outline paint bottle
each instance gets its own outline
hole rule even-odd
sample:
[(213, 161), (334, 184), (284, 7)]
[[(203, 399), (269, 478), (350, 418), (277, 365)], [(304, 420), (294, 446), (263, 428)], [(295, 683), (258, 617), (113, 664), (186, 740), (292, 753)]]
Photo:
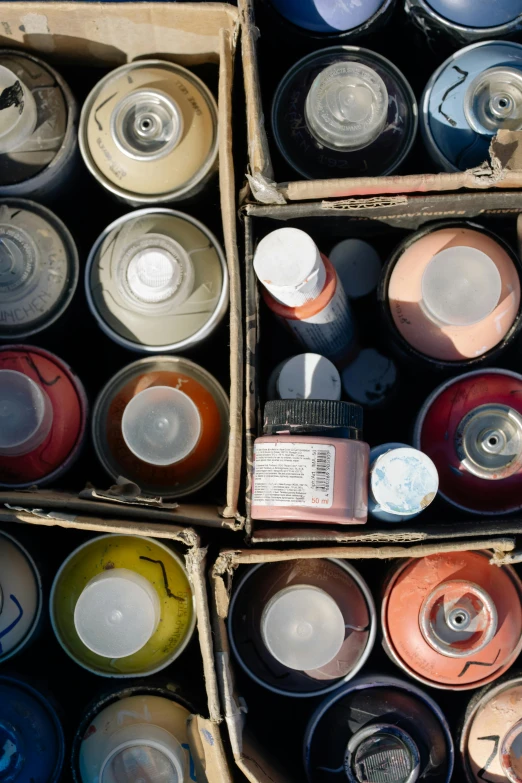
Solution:
[(339, 46), (320, 50), (301, 59), (289, 70), (277, 88), (272, 107), (272, 124), (275, 141), (282, 155), (299, 176), (308, 179), (320, 179), (353, 176), (377, 176), (389, 174), (398, 169), (412, 146), (417, 128), (418, 116), (416, 100), (410, 86), (400, 71), (388, 60), (379, 54), (359, 47)]
[(0, 202), (0, 339), (19, 340), (41, 331), (56, 321), (64, 312), (70, 303), (77, 285), (79, 273), (78, 253), (72, 237), (65, 225), (48, 209), (32, 201), (10, 198)]
[[(452, 172), (474, 168), (489, 160), (489, 148), (493, 137), (501, 130), (519, 130), (522, 126), (522, 44), (504, 41), (487, 41), (468, 46), (455, 53), (438, 68), (427, 83), (421, 102), (421, 129), (425, 145), (431, 157), (441, 170)], [(498, 4), (488, 3), (488, 8), (495, 8)]]
[(214, 377), (200, 366), (184, 358), (161, 356), (142, 359), (123, 368), (108, 382), (97, 398), (93, 411), (92, 426), (93, 441), (97, 455), (104, 468), (116, 480), (120, 475), (139, 485), (143, 493), (163, 497), (181, 497), (201, 489), (217, 475), (226, 461), (228, 452), (229, 404), (226, 393)]
[(162, 542), (140, 536), (103, 535), (90, 540), (72, 552), (59, 569), (52, 586), (50, 600), (51, 621), (57, 640), (70, 657), (85, 669), (105, 677), (127, 677), (151, 675), (170, 665), (186, 648), (194, 632), (196, 619), (194, 601), (186, 570), (180, 557)]
[(491, 565), (489, 552), (464, 551), (437, 554), (405, 561), (389, 575), (383, 598), (381, 620), (384, 638), (383, 645), (392, 660), (414, 678), (434, 688), (453, 690), (465, 690), (480, 687), (500, 677), (512, 664), (522, 649), (522, 584), (514, 569), (508, 566), (498, 567)]
[(376, 407), (386, 404), (395, 391), (397, 383), (397, 368), (392, 359), (383, 355), (373, 348), (365, 348), (359, 352), (355, 359), (342, 370), (342, 384), (345, 394), (354, 402), (366, 407)]
[(468, 783), (481, 783), (481, 781), (496, 781), (496, 783), (519, 783), (522, 773), (520, 766), (520, 738), (522, 722), (522, 679), (518, 673), (508, 675), (498, 683), (489, 686), (476, 693), (469, 703), (460, 735), (460, 751), (464, 770)]
[(423, 452), (400, 443), (387, 443), (372, 448), (370, 452), (370, 473), (368, 499), (368, 511), (374, 518), (387, 523), (405, 523), (416, 517), (433, 502), (438, 490), (438, 472), (432, 460)]
[(131, 350), (153, 353), (176, 352), (193, 347), (211, 334), (223, 318), (228, 306), (228, 270), (223, 252), (214, 235), (199, 221), (186, 214), (167, 209), (149, 208), (125, 215), (109, 225), (96, 241), (89, 255), (85, 275), (87, 301), (102, 330), (117, 343)]
[(307, 350), (319, 353), (333, 361), (342, 361), (354, 353), (355, 327), (346, 295), (335, 270), (327, 257), (320, 252), (312, 238), (303, 230), (292, 228), (282, 228), (271, 232), (262, 239), (258, 245), (254, 257), (254, 269), (262, 285), (262, 295), (267, 306), (288, 327)]
[(411, 235), (400, 244), (384, 268), (379, 289), (379, 295), (383, 316), (397, 349), (405, 356), (422, 360), (434, 369), (456, 369), (496, 358), (513, 338), (520, 326), (520, 262), (509, 247), (501, 238), (472, 222), (448, 222), (432, 224)]
[(375, 249), (368, 243), (356, 238), (344, 239), (335, 245), (330, 252), (329, 259), (336, 270), (341, 283), (349, 299), (358, 299), (368, 296), (378, 287), (381, 271), (381, 261)]
[(522, 12), (519, 0), (503, 0), (491, 3), (486, 0), (405, 0), (405, 9), (415, 23), (429, 36), (440, 33), (462, 44), (490, 38), (504, 38), (517, 33), (522, 29)]
[(337, 368), (325, 357), (315, 353), (302, 353), (282, 362), (274, 369), (269, 378), (267, 395), (268, 399), (307, 399), (340, 400), (341, 396), (341, 379)]
[(319, 705), (309, 721), (304, 740), (304, 762), (308, 783), (327, 783), (333, 779), (357, 783), (414, 783), (422, 781), (433, 783), (450, 783), (454, 761), (454, 748), (449, 726), (440, 708), (432, 698), (410, 682), (382, 675), (359, 677), (335, 691)]
[(165, 203), (193, 197), (202, 190), (217, 167), (218, 136), (217, 129), (217, 106), (214, 98), (204, 83), (188, 70), (177, 64), (159, 60), (144, 60), (124, 65), (112, 71), (99, 81), (85, 101), (80, 118), (79, 143), (84, 162), (97, 180), (112, 193), (132, 205)]
[(367, 522), (367, 484), (369, 447), (362, 439), (363, 412), (361, 407), (351, 403), (323, 400), (282, 400), (269, 402), (265, 405), (263, 433), (254, 443), (254, 455), (251, 517), (255, 519), (279, 521), (330, 524), (354, 524)]
[(0, 663), (4, 662), (24, 649), (34, 637), (39, 626), (42, 615), (43, 601), (41, 577), (31, 555), (15, 539), (6, 533), (0, 531)]
[(332, 691), (351, 678), (362, 668), (370, 653), (376, 637), (375, 609), (371, 592), (357, 570), (345, 561), (330, 559), (308, 559), (257, 565), (246, 570), (232, 597), (228, 620), (229, 638), (233, 652), (244, 671), (259, 684), (276, 693), (296, 697), (311, 697)]
[(64, 760), (65, 744), (63, 729), (52, 705), (42, 694), (27, 683), (17, 678), (0, 675), (0, 769), (1, 779), (7, 783), (59, 783)]
[(85, 438), (88, 408), (85, 392), (80, 381), (63, 361), (54, 355), (40, 348), (18, 345), (0, 347), (0, 486), (21, 488), (35, 485), (40, 486), (51, 483), (68, 470), (78, 456)]
[(6, 105), (2, 107), (0, 118), (0, 197), (31, 197), (38, 200), (48, 200), (55, 196), (72, 176), (77, 157), (77, 106), (69, 87), (55, 70), (36, 57), (27, 53), (5, 49), (0, 54), (0, 92)]
[(432, 458), (438, 470), (440, 482), (440, 495), (453, 505), (463, 510), (484, 515), (507, 513), (522, 509), (520, 486), (522, 475), (522, 375), (501, 369), (488, 369), (467, 373), (442, 384), (427, 398), (418, 414), (414, 430), (413, 444)]
[(286, 21), (316, 38), (327, 40), (332, 37), (342, 37), (343, 42), (354, 39), (360, 36), (369, 34), (382, 25), (388, 17), (396, 0), (371, 0), (363, 4), (359, 3), (333, 3), (329, 0), (270, 0), (271, 5)]
[(135, 783), (138, 779), (152, 783), (188, 783), (196, 780), (194, 761), (190, 752), (187, 731), (187, 721), (192, 711), (189, 705), (175, 692), (177, 685), (173, 683), (148, 685), (139, 683), (118, 691), (105, 694), (90, 705), (74, 737), (71, 766), (74, 783)]

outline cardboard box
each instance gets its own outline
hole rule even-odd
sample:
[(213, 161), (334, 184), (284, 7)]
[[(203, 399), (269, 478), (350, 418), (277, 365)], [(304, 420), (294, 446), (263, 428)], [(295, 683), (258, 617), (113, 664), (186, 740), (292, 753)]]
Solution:
[[(241, 771), (251, 783), (299, 783), (302, 779), (297, 770), (292, 770), (293, 774), (284, 773), (273, 757), (272, 748), (262, 747), (249, 730), (249, 707), (254, 711), (255, 703), (247, 704), (236, 689), (234, 673), (238, 666), (232, 656), (228, 638), (226, 622), (230, 599), (234, 586), (234, 575), (237, 568), (241, 566), (314, 558), (333, 558), (350, 561), (357, 567), (357, 561), (369, 560), (385, 569), (384, 561), (406, 558), (418, 558), (437, 553), (470, 550), (493, 550), (492, 566), (519, 562), (521, 556), (514, 552), (515, 540), (511, 538), (491, 538), (461, 542), (439, 543), (436, 536), (425, 536), (425, 543), (412, 546), (398, 546), (404, 540), (400, 534), (390, 534), (374, 537), (373, 542), (383, 541), (383, 546), (339, 546), (278, 550), (263, 549), (247, 550), (226, 550), (221, 552), (212, 569), (213, 594), (212, 603), (214, 630), (215, 659), (224, 712), (235, 761)], [(280, 731), (279, 753), (283, 753), (285, 742), (285, 720), (291, 720), (293, 709), (310, 715), (317, 703), (317, 699), (305, 699), (293, 700), (287, 697), (284, 701), (288, 711), (283, 714), (274, 707), (274, 713), (269, 715), (268, 700), (264, 707), (262, 720), (268, 722), (272, 721)], [(405, 678), (404, 672), (394, 666), (396, 676)], [(361, 676), (370, 669), (368, 661), (361, 671)], [(277, 703), (283, 708), (280, 699)]]
[[(45, 2), (0, 2), (0, 44), (5, 47), (20, 49), (34, 53), (58, 68), (77, 65), (95, 67), (114, 68), (136, 59), (153, 58), (167, 59), (188, 67), (209, 63), (214, 63), (218, 72), (219, 181), (224, 243), (230, 278), (229, 336), (230, 354), (230, 424), (226, 495), (224, 508), (186, 504), (181, 505), (141, 498), (138, 486), (128, 485), (104, 492), (91, 488), (82, 493), (81, 499), (72, 494), (62, 494), (51, 491), (35, 492), (0, 492), (0, 503), (18, 504), (30, 509), (35, 507), (74, 514), (79, 511), (88, 515), (126, 516), (122, 506), (128, 504), (129, 517), (139, 507), (148, 510), (148, 517), (163, 522), (236, 528), (243, 523), (238, 507), (242, 450), (243, 352), (240, 275), (236, 242), (236, 215), (232, 141), (232, 98), (234, 54), (239, 30), (239, 17), (237, 9), (225, 3), (99, 2)], [(89, 507), (89, 499), (96, 501)], [(181, 201), (178, 208), (185, 209)]]
[[(270, 37), (272, 30), (256, 27), (255, 12), (262, 0), (238, 0), (242, 23), (242, 54), (246, 100), (249, 166), (248, 180), (251, 194), (256, 201), (266, 204), (282, 204), (295, 201), (418, 192), (441, 192), (462, 190), (513, 189), (522, 188), (522, 132), (501, 131), (491, 146), (490, 159), (477, 168), (457, 173), (416, 173), (399, 176), (335, 178), (320, 180), (297, 180), (282, 182), (272, 163), (271, 152), (276, 148), (269, 144), (270, 130), (267, 134), (272, 96), (266, 86), (266, 72), (259, 73), (257, 50), (259, 38)], [(327, 40), (319, 42), (316, 38), (313, 43), (316, 50), (333, 45)], [(372, 38), (361, 42), (364, 47), (372, 49)], [(410, 49), (410, 40), (407, 46), (415, 62), (415, 51)], [(289, 41), (292, 34), (290, 26), (288, 31)], [(412, 24), (411, 29), (412, 35), (415, 30)], [(278, 45), (274, 40), (274, 51)], [(296, 54), (295, 61), (302, 55)]]
[[(341, 202), (328, 201), (272, 206), (250, 204), (243, 206), (242, 215), (245, 232), (245, 266), (246, 288), (245, 321), (246, 351), (246, 390), (245, 413), (247, 483), (246, 488), (246, 531), (252, 543), (285, 542), (370, 542), (390, 533), (378, 529), (375, 520), (366, 526), (347, 525), (334, 527), (310, 523), (300, 526), (284, 523), (253, 522), (250, 515), (254, 440), (261, 432), (262, 405), (269, 372), (279, 361), (302, 350), (296, 341), (286, 340), (284, 355), (278, 354), (285, 335), (283, 327), (277, 324), (277, 338), (273, 339), (276, 319), (260, 302), (258, 283), (253, 268), (253, 256), (258, 240), (268, 232), (287, 225), (305, 230), (317, 241), (322, 251), (328, 254), (330, 247), (345, 237), (363, 237), (371, 243), (381, 238), (390, 250), (400, 241), (401, 235), (417, 228), (426, 222), (452, 218), (460, 219), (478, 218), (484, 226), (494, 226), (497, 232), (508, 231), (512, 246), (522, 245), (522, 218), (516, 219), (522, 211), (522, 199), (519, 193), (500, 192), (421, 196), (404, 195), (361, 199), (346, 199)], [(445, 538), (521, 532), (522, 520), (514, 516), (491, 523), (490, 518), (472, 518), (438, 499), (421, 515), (400, 529), (398, 541), (422, 541), (431, 532)], [(515, 358), (512, 369), (520, 372), (519, 355), (512, 345)], [(406, 401), (401, 404), (410, 418), (417, 411), (409, 409)], [(418, 385), (418, 374), (405, 379), (411, 384)], [(398, 437), (369, 441), (372, 446)], [(260, 358), (263, 352), (269, 355), (269, 365)], [(400, 399), (393, 414), (401, 415)], [(439, 383), (440, 379), (433, 382), (429, 392)], [(364, 418), (375, 415), (369, 409)]]

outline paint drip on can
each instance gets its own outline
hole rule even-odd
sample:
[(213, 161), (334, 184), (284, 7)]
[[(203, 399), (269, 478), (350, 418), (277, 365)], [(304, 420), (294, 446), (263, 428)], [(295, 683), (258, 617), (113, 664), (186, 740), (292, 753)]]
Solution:
[(369, 588), (354, 567), (342, 560), (318, 559), (256, 565), (246, 572), (235, 590), (230, 606), (228, 625), (232, 649), (243, 670), (259, 684), (276, 693), (296, 697), (312, 697), (337, 689), (340, 683), (351, 679), (362, 667), (370, 654), (376, 636), (375, 607)]
[(43, 601), (41, 577), (31, 556), (21, 544), (5, 532), (0, 532), (0, 664), (18, 653), (33, 639), (38, 629), (42, 615)]
[(439, 472), (440, 486), (439, 492), (447, 501), (464, 510), (480, 514), (498, 514), (519, 510), (522, 506), (520, 487), (522, 472), (522, 375), (501, 369), (487, 369), (464, 374), (440, 385), (428, 398), (418, 414), (414, 430), (413, 445), (431, 457)]
[(406, 561), (392, 572), (385, 587), (381, 616), (385, 649), (393, 661), (411, 676), (432, 687), (453, 690), (463, 690), (477, 688), (500, 677), (512, 664), (522, 649), (522, 584), (512, 567), (491, 565), (489, 553), (468, 551), (443, 553)]

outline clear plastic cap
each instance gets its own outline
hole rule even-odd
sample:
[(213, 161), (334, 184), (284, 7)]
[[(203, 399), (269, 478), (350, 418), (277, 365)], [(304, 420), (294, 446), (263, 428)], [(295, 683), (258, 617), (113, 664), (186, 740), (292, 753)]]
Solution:
[(283, 589), (273, 596), (263, 610), (261, 621), (261, 634), (264, 642), (271, 655), (288, 668), (301, 671), (310, 671), (321, 667), (331, 662), (339, 652), (345, 639), (345, 622), (339, 606), (329, 594), (317, 587), (306, 585), (295, 585)]
[(82, 642), (93, 652), (106, 658), (117, 659), (131, 655), (143, 648), (155, 632), (160, 620), (161, 608), (158, 594), (152, 583), (137, 573), (125, 568), (115, 568), (99, 574), (91, 579), (83, 590), (76, 603), (74, 614), (75, 628)]
[(372, 246), (360, 239), (346, 239), (335, 245), (329, 255), (329, 259), (336, 270), (340, 281), (348, 297), (355, 299), (366, 296), (377, 287), (381, 272), (381, 261), (376, 251)]
[(9, 370), (0, 370), (0, 455), (13, 457), (28, 454), (40, 446), (48, 435), (52, 426), (53, 416), (52, 405), (48, 396), (32, 379), (20, 372)]
[(169, 237), (157, 234), (149, 233), (130, 245), (123, 255), (119, 269), (121, 276), (120, 286), (125, 294), (135, 302), (145, 305), (156, 305), (168, 301), (170, 306), (183, 303), (193, 291), (195, 276), (193, 264), (187, 252), (174, 240)]
[(453, 326), (468, 326), (482, 321), (494, 310), (500, 299), (502, 285), (501, 276), (495, 263), (488, 255), (475, 248), (464, 246), (455, 246), (441, 251), (432, 258), (422, 276), (422, 302), (428, 316), (437, 322)]
[(326, 270), (319, 251), (313, 239), (305, 232), (299, 229), (287, 227), (273, 231), (262, 239), (256, 250), (254, 258), (254, 269), (260, 281), (277, 301), (290, 307), (297, 307), (316, 299), (323, 290), (326, 280)]
[(110, 738), (111, 748), (102, 765), (99, 776), (100, 783), (185, 783), (185, 753), (179, 741), (171, 734), (163, 728), (148, 724), (132, 724), (117, 731)]
[(0, 65), (0, 91), (4, 104), (0, 113), (0, 154), (7, 153), (20, 147), (31, 135), (36, 127), (37, 119), (37, 107), (32, 94), (12, 71)]
[(341, 379), (337, 369), (330, 360), (318, 354), (310, 353), (304, 353), (293, 357), (282, 365), (276, 382), (276, 389), (279, 399), (308, 399), (341, 400)]
[(428, 507), (434, 499), (438, 490), (439, 480), (437, 468), (429, 456), (418, 450), (410, 447), (393, 448), (378, 457), (371, 469), (370, 480), (370, 490), (379, 510), (403, 516), (416, 514)]
[(157, 465), (171, 465), (183, 460), (193, 451), (199, 441), (201, 430), (201, 418), (197, 407), (190, 397), (180, 390), (165, 386), (153, 386), (138, 393), (126, 406), (122, 419), (122, 434), (127, 446), (135, 456), (147, 463)]
[(315, 79), (308, 93), (305, 104), (306, 121), (310, 131), (319, 142), (332, 149), (357, 150), (366, 147), (378, 138), (386, 125), (388, 114), (388, 94), (386, 86), (380, 75), (373, 69), (359, 62), (351, 60), (333, 64), (324, 69)]

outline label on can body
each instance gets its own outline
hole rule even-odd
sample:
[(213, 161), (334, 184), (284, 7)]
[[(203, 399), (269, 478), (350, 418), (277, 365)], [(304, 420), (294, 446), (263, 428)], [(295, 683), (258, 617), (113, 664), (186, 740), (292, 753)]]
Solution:
[(344, 290), (338, 282), (334, 295), (328, 304), (319, 312), (308, 318), (299, 320), (295, 319), (285, 319), (288, 325), (303, 345), (308, 349), (329, 358), (341, 357), (349, 351), (354, 341), (355, 329), (348, 301)]
[(281, 507), (290, 506), (294, 507), (331, 508), (333, 504), (335, 465), (335, 447), (330, 445), (292, 442), (288, 443), (255, 443), (254, 448), (254, 467), (253, 504), (261, 506)]

